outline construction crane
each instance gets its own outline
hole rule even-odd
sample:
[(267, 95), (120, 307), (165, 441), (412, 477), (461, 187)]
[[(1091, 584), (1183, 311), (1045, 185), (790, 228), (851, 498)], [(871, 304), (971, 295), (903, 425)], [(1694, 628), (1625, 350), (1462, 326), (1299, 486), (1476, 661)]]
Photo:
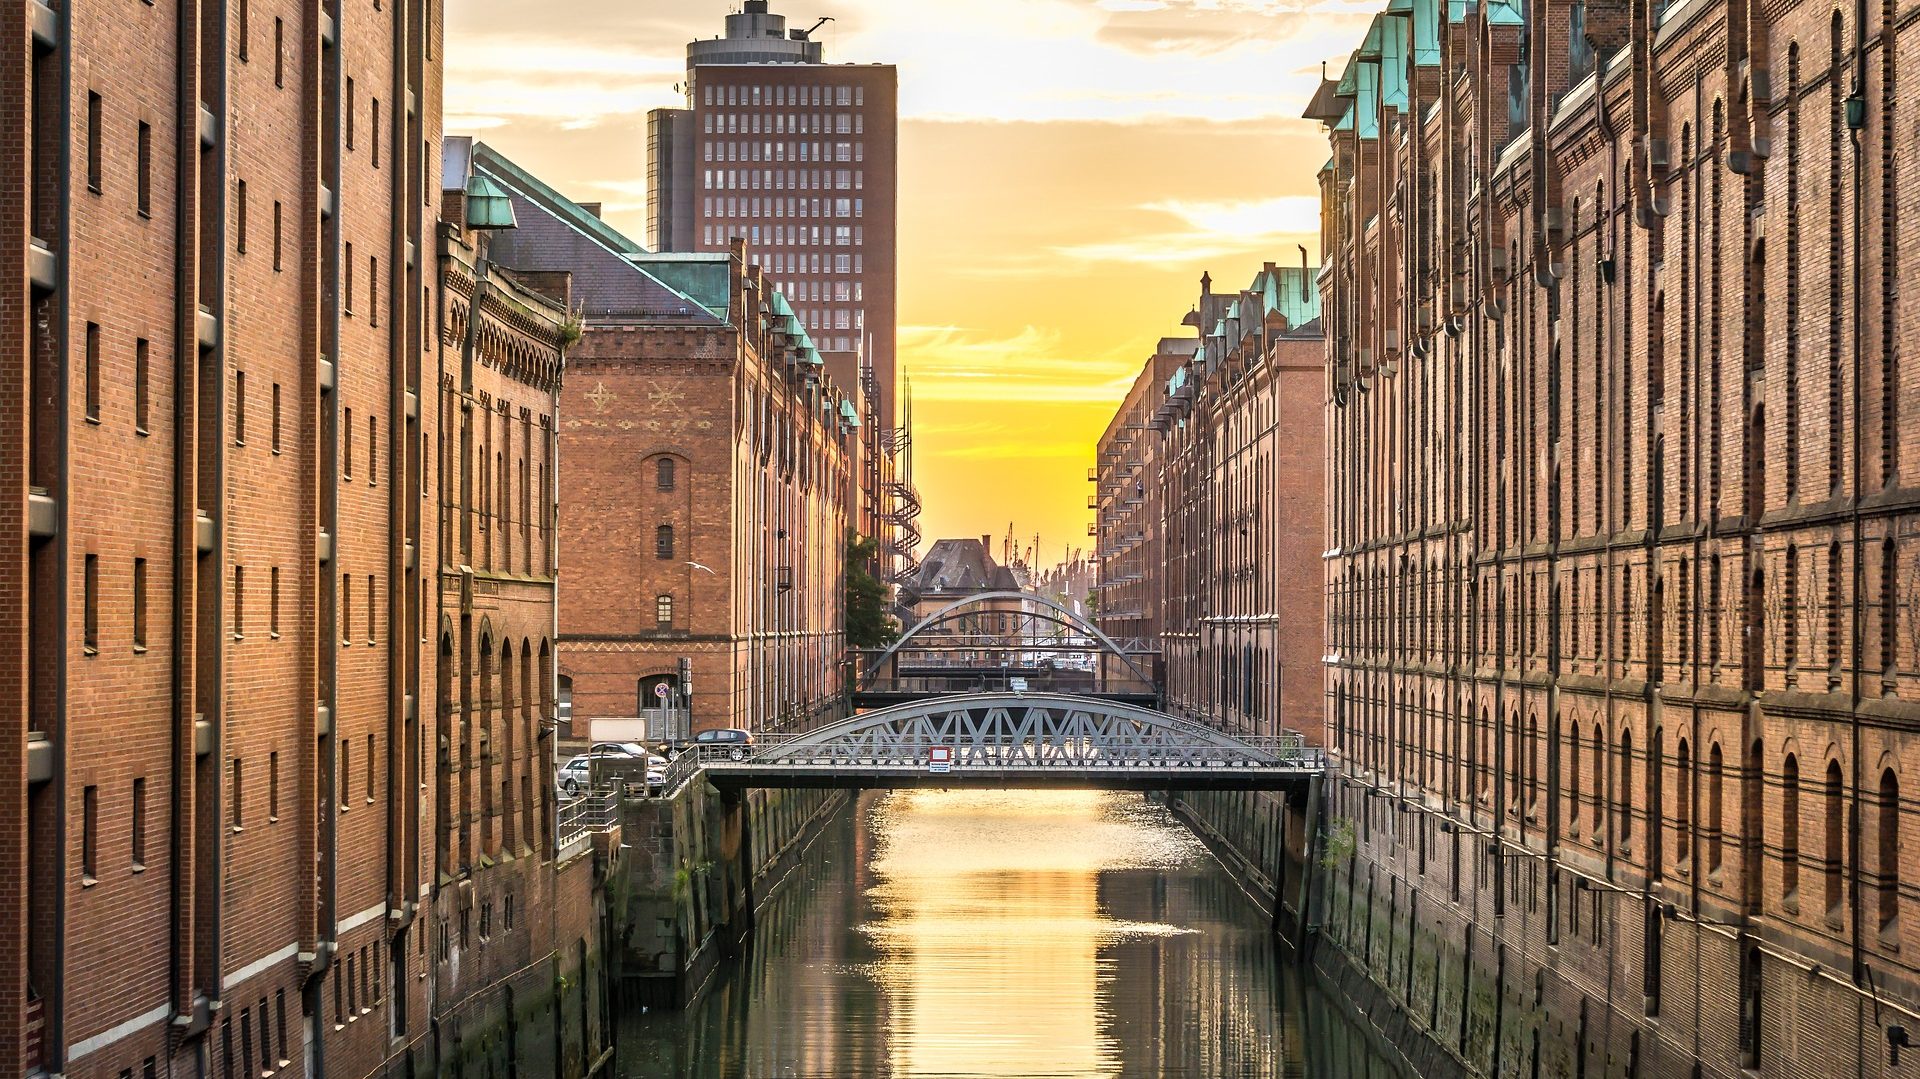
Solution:
[(797, 30), (793, 32), (793, 39), (804, 41), (811, 40), (811, 35), (828, 22), (835, 21), (832, 16), (822, 17), (811, 27), (803, 31)]

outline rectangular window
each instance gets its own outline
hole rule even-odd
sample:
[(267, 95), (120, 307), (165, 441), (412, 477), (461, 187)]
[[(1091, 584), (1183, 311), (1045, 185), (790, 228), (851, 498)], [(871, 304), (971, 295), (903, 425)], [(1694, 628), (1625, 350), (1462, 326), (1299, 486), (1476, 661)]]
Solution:
[(232, 616), (232, 635), (236, 640), (244, 637), (244, 566), (235, 565), (233, 579)]
[(97, 846), (98, 842), (98, 795), (96, 785), (86, 785), (83, 791), (83, 829), (82, 840), (83, 876), (86, 883), (94, 883), (98, 878)]
[(85, 405), (85, 419), (98, 424), (100, 417), (101, 381), (100, 362), (100, 328), (96, 323), (88, 322), (85, 327), (84, 357)]
[(280, 604), (280, 568), (276, 566), (270, 569), (269, 624), (270, 638), (277, 639), (280, 634), (279, 624)]
[(351, 578), (348, 574), (342, 573), (341, 577), (339, 603), (341, 623), (340, 630), (342, 644), (351, 644)]
[(656, 600), (656, 622), (658, 626), (665, 627), (671, 626), (673, 619), (673, 597), (669, 594), (660, 594)]
[(370, 146), (371, 162), (373, 168), (378, 169), (380, 164), (381, 119), (379, 99), (375, 98), (371, 100), (372, 141)]
[(135, 395), (135, 430), (144, 434), (148, 430), (149, 408), (149, 342), (143, 338), (136, 340), (135, 353), (134, 391)]
[(245, 254), (247, 249), (247, 185), (245, 180), (237, 180), (236, 184), (235, 205), (235, 219), (236, 249), (238, 253)]
[(370, 256), (369, 263), (368, 283), (369, 287), (368, 302), (368, 312), (371, 325), (378, 327), (378, 258)]
[(235, 756), (231, 761), (230, 819), (232, 830), (239, 831), (243, 828), (244, 818), (244, 768), (242, 758)]
[(248, 0), (238, 0), (237, 21), (238, 25), (237, 34), (237, 56), (243, 62), (249, 62), (250, 42), (250, 25)]
[(88, 95), (87, 112), (86, 154), (87, 184), (89, 190), (97, 194), (102, 190), (101, 122), (102, 100), (98, 93), (89, 91)]
[(283, 212), (282, 203), (276, 199), (273, 204), (273, 269), (277, 272), (282, 270), (282, 264), (283, 244), (282, 240)]
[(83, 577), (83, 652), (89, 656), (98, 652), (98, 556), (89, 552), (84, 558)]
[(340, 812), (350, 811), (347, 802), (350, 795), (352, 770), (351, 763), (352, 744), (350, 739), (343, 737), (338, 742), (338, 759), (337, 794)]
[(376, 416), (368, 416), (368, 443), (367, 466), (368, 484), (372, 486), (377, 485), (379, 470), (377, 464), (379, 460), (378, 453), (378, 421)]
[(234, 441), (236, 445), (244, 445), (246, 440), (246, 386), (245, 373), (237, 370), (234, 375), (234, 399), (233, 406), (234, 428)]
[(151, 215), (151, 186), (152, 164), (151, 127), (147, 122), (142, 121), (138, 124), (137, 135), (137, 211), (143, 218)]
[(364, 764), (364, 797), (367, 804), (372, 804), (375, 799), (375, 734), (369, 733), (366, 737), (366, 746)]
[(276, 822), (279, 817), (279, 782), (278, 755), (277, 750), (269, 753), (269, 822)]
[(366, 585), (366, 640), (369, 645), (376, 643), (377, 597), (377, 589), (374, 575), (368, 574)]
[(353, 246), (350, 241), (343, 245), (344, 253), (342, 264), (344, 279), (341, 295), (341, 301), (344, 315), (352, 316), (352, 300), (354, 293), (354, 263)]
[(276, 88), (284, 88), (284, 23), (282, 18), (276, 17), (274, 29), (274, 43), (275, 63), (274, 80)]
[(354, 147), (355, 117), (355, 82), (350, 76), (345, 81), (345, 146), (348, 151), (352, 151)]
[(147, 559), (136, 556), (133, 566), (133, 599), (132, 604), (133, 634), (133, 645), (136, 652), (145, 652), (147, 645)]
[(132, 813), (131, 862), (136, 869), (144, 869), (146, 861), (146, 839), (147, 823), (146, 800), (146, 780), (142, 777), (134, 779), (132, 790)]
[(346, 433), (341, 440), (341, 448), (343, 457), (342, 466), (342, 479), (351, 479), (353, 463), (353, 456), (351, 451), (353, 422), (352, 412), (351, 408), (345, 408), (343, 412), (342, 430)]
[(674, 530), (672, 526), (663, 524), (656, 528), (656, 559), (664, 561), (672, 560), (674, 556)]
[(279, 454), (281, 446), (281, 385), (276, 382), (271, 385), (271, 419), (270, 432), (272, 453)]

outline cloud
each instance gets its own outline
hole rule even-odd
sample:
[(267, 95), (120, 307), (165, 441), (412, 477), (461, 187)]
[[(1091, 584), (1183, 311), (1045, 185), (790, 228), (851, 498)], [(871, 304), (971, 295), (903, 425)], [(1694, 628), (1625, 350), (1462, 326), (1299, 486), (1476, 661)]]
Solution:
[(1180, 228), (1162, 229), (1093, 242), (1055, 246), (1049, 250), (1058, 256), (1082, 261), (1151, 264), (1180, 263), (1289, 249), (1298, 242), (1317, 247), (1319, 226), (1319, 200), (1310, 196), (1286, 196), (1266, 199), (1213, 201), (1170, 199), (1144, 204), (1139, 209), (1178, 220)]
[(913, 380), (915, 399), (943, 401), (1106, 402), (1122, 399), (1134, 376), (1127, 359), (1119, 355), (1093, 357), (1066, 352), (1061, 331), (1029, 325), (1012, 335), (995, 337), (976, 330), (953, 326), (904, 326), (898, 332), (898, 356)]

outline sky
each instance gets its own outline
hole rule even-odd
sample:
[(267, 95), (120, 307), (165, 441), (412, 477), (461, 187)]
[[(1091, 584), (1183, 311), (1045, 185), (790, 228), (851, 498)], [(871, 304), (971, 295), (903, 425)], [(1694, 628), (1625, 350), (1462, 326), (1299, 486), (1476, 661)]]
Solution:
[[(1043, 567), (1086, 545), (1094, 444), (1160, 337), (1193, 335), (1179, 320), (1191, 308), (1203, 270), (1223, 289), (1243, 288), (1266, 260), (1296, 265), (1302, 243), (1318, 261), (1316, 173), (1328, 154), (1319, 125), (1299, 118), (1327, 60), (1336, 73), (1380, 4), (1353, 0), (917, 0), (774, 0), (772, 9), (800, 28), (833, 16), (818, 34), (829, 62), (892, 62), (900, 68), (899, 360), (915, 396), (915, 469), (926, 537), (1039, 534)], [(679, 104), (686, 41), (719, 34), (735, 0), (573, 0), (545, 6), (556, 18), (531, 18), (528, 0), (461, 0), (447, 5), (446, 132), (479, 136), (576, 201), (602, 201), (609, 222), (645, 242), (645, 111)]]

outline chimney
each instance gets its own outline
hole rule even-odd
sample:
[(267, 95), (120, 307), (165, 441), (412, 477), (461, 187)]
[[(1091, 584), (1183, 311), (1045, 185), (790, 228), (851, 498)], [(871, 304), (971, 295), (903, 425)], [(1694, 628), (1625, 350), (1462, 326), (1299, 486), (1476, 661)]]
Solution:
[(1211, 280), (1210, 273), (1204, 272), (1201, 281), (1201, 293), (1202, 297), (1207, 297), (1211, 295)]
[(983, 549), (990, 551), (991, 547), (991, 536), (983, 534), (980, 538), (980, 541)]

